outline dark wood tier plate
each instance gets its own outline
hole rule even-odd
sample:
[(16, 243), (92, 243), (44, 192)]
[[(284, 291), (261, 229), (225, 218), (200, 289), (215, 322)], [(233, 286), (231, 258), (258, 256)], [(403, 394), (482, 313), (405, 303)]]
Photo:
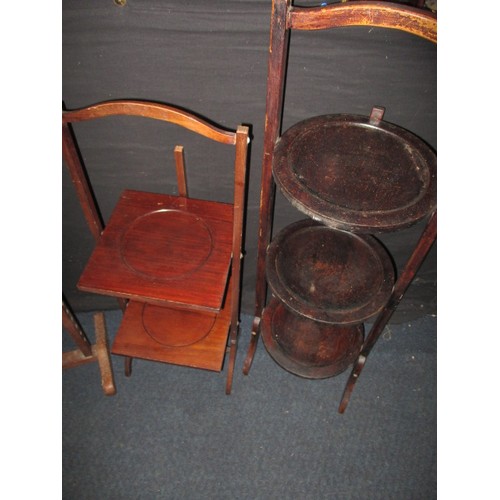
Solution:
[(306, 378), (316, 379), (332, 377), (345, 371), (354, 361), (358, 356), (364, 337), (364, 329), (363, 324), (351, 325), (333, 325), (313, 321), (296, 314), (288, 309), (274, 297), (264, 311), (261, 323), (261, 335), (266, 349), (274, 360), (283, 368), (296, 375)]
[(392, 231), (408, 227), (429, 215), (436, 208), (436, 190), (437, 162), (435, 153), (420, 139), (405, 129), (383, 121), (371, 123), (369, 117), (339, 114), (314, 117), (298, 123), (285, 132), (276, 144), (273, 162), (273, 175), (282, 192), (293, 205), (307, 215), (332, 227), (363, 233)]
[(313, 320), (338, 324), (353, 324), (361, 322), (378, 313), (386, 303), (392, 291), (395, 278), (394, 268), (390, 256), (383, 246), (371, 235), (355, 234), (331, 228), (311, 219), (306, 219), (292, 224), (284, 228), (269, 245), (266, 261), (266, 273), (268, 282), (275, 296), (296, 312)]
[(127, 190), (121, 196), (100, 239), (97, 244), (78, 282), (78, 286), (81, 290), (151, 303), (163, 306), (186, 307), (213, 312), (220, 310), (227, 285), (232, 249), (233, 211), (232, 205), (144, 192)]

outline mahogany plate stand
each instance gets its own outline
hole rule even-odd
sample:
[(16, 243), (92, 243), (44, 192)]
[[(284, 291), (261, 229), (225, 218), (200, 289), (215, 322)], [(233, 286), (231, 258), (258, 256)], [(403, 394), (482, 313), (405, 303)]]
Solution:
[[(368, 116), (343, 114), (318, 116), (302, 121), (280, 135), (290, 31), (295, 30), (316, 30), (353, 26), (373, 26), (404, 31), (437, 43), (437, 17), (426, 9), (389, 2), (351, 1), (310, 8), (293, 6), (291, 0), (273, 0), (272, 6), (260, 207), (255, 312), (250, 342), (243, 369), (244, 374), (249, 374), (260, 332), (266, 348), (274, 360), (286, 370), (305, 378), (322, 378), (337, 375), (353, 365), (338, 411), (344, 412), (367, 357), (415, 276), (435, 240), (437, 229), (436, 186), (437, 168), (436, 155), (422, 140), (410, 132), (383, 120), (384, 108), (374, 107)], [(373, 235), (407, 228), (422, 220), (428, 222), (409, 259), (396, 280), (390, 254)], [(311, 219), (292, 224), (271, 239), (276, 184), (291, 204)], [(363, 338), (365, 320), (373, 318), (374, 323), (367, 337)], [(267, 285), (273, 294), (266, 306)]]
[[(247, 151), (249, 139), (249, 127), (239, 126), (236, 132), (221, 129), (190, 113), (175, 107), (147, 101), (124, 100), (105, 102), (77, 110), (63, 111), (63, 153), (88, 224), (97, 243), (79, 280), (78, 287), (84, 291), (117, 297), (125, 314), (111, 348), (111, 353), (125, 357), (125, 375), (130, 376), (132, 358), (138, 358), (215, 371), (222, 371), (225, 354), (229, 351), (229, 363), (226, 384), (226, 394), (231, 392), (239, 327), (242, 244), (246, 183)], [(102, 221), (70, 123), (98, 119), (118, 115), (153, 119), (175, 124), (234, 149), (234, 163), (227, 173), (234, 178), (233, 204), (188, 198), (183, 147), (178, 145), (173, 149), (178, 185), (178, 196), (126, 189), (122, 194), (105, 227)]]

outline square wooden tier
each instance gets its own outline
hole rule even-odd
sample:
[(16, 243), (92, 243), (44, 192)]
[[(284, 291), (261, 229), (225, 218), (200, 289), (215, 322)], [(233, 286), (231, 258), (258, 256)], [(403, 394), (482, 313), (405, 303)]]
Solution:
[(113, 354), (215, 371), (221, 371), (226, 350), (231, 318), (230, 285), (227, 298), (219, 314), (213, 313), (170, 308), (134, 301), (129, 301), (120, 327), (114, 340), (111, 351)]
[(183, 307), (205, 311), (217, 312), (221, 309), (227, 284), (232, 252), (233, 206), (229, 204), (138, 191), (126, 190), (121, 196), (78, 282), (79, 290), (118, 297), (165, 306)]

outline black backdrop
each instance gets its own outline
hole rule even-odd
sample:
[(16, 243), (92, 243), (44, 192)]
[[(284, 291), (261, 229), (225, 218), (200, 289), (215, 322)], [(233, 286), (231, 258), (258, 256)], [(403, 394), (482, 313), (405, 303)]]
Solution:
[[(181, 106), (205, 117), (223, 127), (234, 129), (240, 123), (251, 125), (252, 137), (247, 214), (242, 303), (243, 312), (253, 313), (261, 163), (262, 155), (271, 0), (130, 0), (121, 8), (111, 0), (65, 0), (62, 4), (62, 98), (68, 110), (108, 99), (133, 98), (156, 100)], [(375, 104), (386, 107), (385, 119), (412, 131), (437, 149), (436, 72), (436, 45), (408, 34), (379, 28), (359, 27), (303, 33), (292, 32), (282, 129), (311, 116), (330, 113), (368, 114)], [(160, 192), (175, 192), (172, 149), (177, 141), (185, 145), (189, 188), (192, 196), (229, 200), (231, 196), (226, 154), (204, 143), (197, 144), (191, 134), (135, 120), (111, 119), (92, 126), (82, 123), (76, 131), (105, 220), (123, 188), (145, 189)], [(94, 244), (85, 224), (68, 175), (63, 166), (63, 227), (63, 291), (77, 311), (117, 307), (114, 300), (76, 291), (76, 283)], [(393, 320), (400, 321), (436, 312), (436, 250), (434, 246)], [(392, 253), (398, 268), (405, 262), (422, 229), (421, 224), (409, 229), (380, 237)], [(278, 194), (273, 231), (304, 217)], [(320, 3), (303, 0), (300, 5), (316, 5)], [(202, 152), (194, 150), (200, 144)]]

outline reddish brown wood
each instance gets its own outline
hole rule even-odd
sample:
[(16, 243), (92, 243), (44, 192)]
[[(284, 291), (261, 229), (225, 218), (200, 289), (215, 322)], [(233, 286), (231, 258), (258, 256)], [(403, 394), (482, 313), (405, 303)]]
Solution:
[(62, 123), (62, 138), (63, 154), (64, 160), (69, 171), (79, 199), (86, 221), (91, 233), (96, 241), (98, 241), (103, 230), (104, 226), (91, 186), (88, 179), (75, 142), (72, 131), (67, 123)]
[(94, 315), (94, 322), (96, 337), (96, 343), (92, 345), (73, 312), (70, 308), (68, 303), (63, 298), (62, 307), (62, 321), (64, 329), (68, 332), (79, 348), (62, 354), (62, 365), (63, 369), (73, 368), (85, 364), (94, 362), (98, 363), (101, 375), (101, 383), (103, 390), (106, 395), (114, 395), (116, 391), (109, 348), (107, 343), (105, 321), (103, 313), (98, 313)]
[[(78, 284), (80, 289), (130, 300), (113, 348), (116, 353), (125, 356), (125, 372), (128, 377), (132, 369), (132, 358), (137, 357), (220, 371), (225, 352), (229, 331), (230, 357), (226, 388), (228, 395), (231, 390), (238, 331), (239, 316), (243, 221), (245, 210), (247, 151), (249, 136), (248, 127), (241, 126), (234, 132), (221, 129), (194, 115), (175, 107), (153, 102), (122, 100), (101, 103), (85, 108), (63, 112), (63, 149), (87, 220), (96, 240), (96, 246)], [(107, 117), (115, 115), (137, 116), (174, 123), (215, 141), (235, 147), (234, 174), (234, 200), (231, 204), (187, 198), (183, 146), (177, 146), (174, 151), (179, 190), (179, 197), (127, 190), (122, 195), (105, 228), (98, 217), (98, 209), (73, 137), (69, 128), (70, 123)], [(207, 316), (214, 321), (207, 326)], [(232, 285), (228, 285), (230, 273)]]
[(127, 190), (121, 196), (100, 239), (97, 244), (78, 282), (78, 287), (84, 291), (166, 305), (182, 306), (215, 312), (220, 309), (224, 297), (231, 260), (233, 225), (233, 206), (228, 204), (181, 198), (174, 196)]
[(231, 329), (229, 337), (229, 348), (230, 352), (228, 370), (228, 375), (226, 385), (226, 394), (230, 394), (231, 390), (236, 358), (237, 342), (239, 330), (239, 322), (241, 278), (241, 261), (243, 258), (242, 248), (243, 228), (243, 219), (246, 190), (246, 169), (237, 167), (247, 163), (248, 138), (248, 128), (241, 126), (237, 128), (236, 143), (235, 171), (234, 190), (234, 222), (232, 254), (232, 283), (231, 301), (233, 305), (231, 320)]
[(101, 382), (104, 392), (108, 395), (112, 395), (116, 393), (109, 347), (108, 345), (106, 331), (104, 313), (101, 312), (94, 315), (94, 325), (96, 333), (96, 342), (93, 346), (93, 354), (97, 359), (101, 372)]
[(138, 358), (215, 371), (220, 371), (223, 363), (231, 320), (231, 302), (229, 298), (226, 304), (219, 314), (202, 312), (190, 310), (178, 310), (135, 301), (130, 301), (112, 346), (111, 353), (131, 358)]
[[(69, 124), (63, 118), (62, 129), (62, 148), (64, 160), (68, 169), (80, 203), (87, 224), (96, 242), (100, 239), (101, 234), (104, 228), (104, 224), (90, 183), (80, 156), (74, 136)], [(121, 309), (125, 311), (126, 305), (126, 300), (119, 298), (118, 303)]]
[(362, 1), (356, 2), (337, 3), (321, 7), (309, 8), (293, 6), (289, 8), (287, 19), (287, 28), (301, 30), (320, 30), (335, 27), (362, 26), (370, 26), (393, 29), (404, 31), (436, 43), (437, 39), (437, 20), (435, 14), (421, 9), (391, 2)]
[(139, 116), (173, 123), (211, 139), (221, 143), (234, 145), (236, 142), (236, 134), (230, 131), (224, 130), (209, 123), (203, 119), (179, 108), (159, 103), (134, 100), (119, 100), (104, 102), (76, 110), (70, 110), (64, 111), (62, 116), (63, 124), (73, 122), (78, 122), (111, 116)]
[(188, 197), (187, 191), (186, 178), (185, 173), (184, 150), (183, 146), (179, 145), (175, 147), (174, 152), (176, 167), (177, 178), (178, 184), (178, 195), (182, 197)]

